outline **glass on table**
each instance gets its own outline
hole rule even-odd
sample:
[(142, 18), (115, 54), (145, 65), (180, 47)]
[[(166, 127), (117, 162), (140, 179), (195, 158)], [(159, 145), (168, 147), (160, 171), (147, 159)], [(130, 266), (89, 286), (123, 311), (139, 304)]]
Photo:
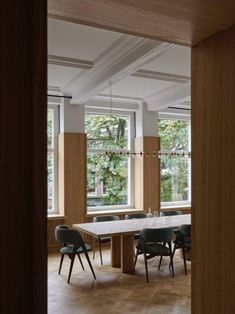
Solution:
[(153, 216), (152, 212), (151, 211), (151, 207), (149, 207), (148, 210), (147, 218), (152, 218)]
[(154, 218), (160, 217), (159, 216), (159, 211), (157, 210), (156, 209), (153, 213)]

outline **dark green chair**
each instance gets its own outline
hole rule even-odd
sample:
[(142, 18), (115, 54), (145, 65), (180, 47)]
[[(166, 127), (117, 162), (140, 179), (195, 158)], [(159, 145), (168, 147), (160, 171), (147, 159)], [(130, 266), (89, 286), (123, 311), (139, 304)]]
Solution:
[(190, 249), (191, 251), (191, 225), (181, 225), (178, 229), (174, 243), (173, 253), (173, 257), (174, 256), (176, 249), (182, 249), (183, 261), (184, 263), (185, 275), (187, 275), (186, 255), (186, 254)]
[[(98, 243), (100, 255), (101, 266), (102, 264), (103, 266), (102, 250), (101, 248), (102, 244), (108, 243), (111, 241), (111, 237), (100, 237), (98, 238), (94, 237), (93, 246), (93, 261), (95, 257), (96, 245), (97, 241)], [(121, 219), (117, 216), (113, 215), (108, 215), (104, 216), (97, 216), (93, 217), (93, 222), (98, 222), (115, 221), (119, 220)]]
[(163, 256), (170, 256), (170, 265), (172, 272), (172, 276), (174, 277), (173, 255), (172, 248), (172, 241), (174, 237), (174, 228), (164, 228), (156, 229), (149, 228), (143, 229), (140, 233), (139, 238), (139, 242), (136, 247), (136, 251), (133, 270), (135, 270), (137, 259), (140, 254), (144, 255), (145, 268), (146, 272), (146, 279), (149, 283), (148, 268), (147, 260), (160, 255), (160, 259), (158, 267), (159, 271)]
[(145, 213), (134, 213), (132, 214), (126, 214), (125, 217), (126, 220), (131, 219), (136, 219), (147, 218), (147, 214)]
[(169, 216), (178, 215), (182, 215), (183, 213), (184, 212), (177, 210), (179, 211), (175, 211), (172, 210), (168, 211), (162, 211), (160, 212), (160, 216)]
[[(134, 213), (132, 214), (126, 214), (125, 216), (125, 220), (132, 219), (136, 219), (147, 218), (147, 214), (145, 213)], [(135, 234), (134, 236), (134, 240), (138, 240), (139, 238), (139, 234)]]
[(96, 277), (91, 263), (87, 252), (91, 251), (92, 249), (90, 245), (84, 243), (84, 241), (81, 235), (78, 231), (71, 229), (69, 226), (65, 225), (60, 225), (56, 227), (55, 232), (55, 237), (57, 241), (63, 243), (64, 245), (60, 250), (61, 254), (61, 258), (60, 263), (59, 270), (58, 274), (60, 274), (63, 262), (64, 256), (64, 255), (68, 255), (71, 261), (70, 263), (70, 267), (69, 271), (68, 280), (67, 282), (70, 283), (70, 279), (73, 267), (75, 256), (77, 255), (80, 262), (83, 270), (84, 270), (84, 267), (81, 259), (80, 254), (84, 253), (85, 256), (92, 272), (94, 279), (96, 279)]

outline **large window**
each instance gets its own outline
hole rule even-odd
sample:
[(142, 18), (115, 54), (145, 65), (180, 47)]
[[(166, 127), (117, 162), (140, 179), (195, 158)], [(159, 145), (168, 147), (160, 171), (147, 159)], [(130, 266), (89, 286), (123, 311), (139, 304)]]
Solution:
[[(161, 206), (188, 205), (191, 203), (191, 160), (186, 156), (174, 156), (161, 156)], [(159, 133), (161, 140), (161, 150), (172, 151), (182, 151), (187, 152), (191, 150), (190, 141), (190, 122), (183, 120), (165, 120), (161, 119), (159, 122)]]
[(48, 182), (48, 212), (49, 214), (56, 213), (58, 212), (57, 205), (57, 144), (58, 122), (58, 107), (56, 106), (48, 106), (47, 119), (47, 148), (48, 146), (47, 155), (47, 160)]
[(131, 206), (131, 181), (132, 165), (131, 158), (129, 158), (129, 152), (131, 148), (132, 124), (132, 115), (124, 113), (123, 114), (117, 113), (108, 114), (87, 112), (85, 116), (85, 128), (87, 135), (88, 150), (87, 159), (87, 200), (88, 210), (92, 210), (112, 208), (127, 208)]

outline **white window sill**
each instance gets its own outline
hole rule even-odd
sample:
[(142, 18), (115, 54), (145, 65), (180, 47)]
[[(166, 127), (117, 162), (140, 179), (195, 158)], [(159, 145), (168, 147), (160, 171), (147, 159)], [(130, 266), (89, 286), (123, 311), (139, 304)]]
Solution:
[(128, 208), (126, 209), (116, 209), (110, 210), (112, 209), (92, 211), (87, 212), (86, 217), (90, 217), (98, 215), (111, 214), (119, 214), (131, 212), (133, 213), (134, 212), (143, 212), (143, 209)]
[(186, 204), (182, 205), (173, 205), (161, 206), (161, 209), (181, 209), (179, 208), (186, 209), (191, 209), (191, 205), (189, 204), (186, 205)]
[(66, 217), (64, 215), (58, 214), (48, 214), (47, 217), (48, 220), (59, 219), (63, 219)]

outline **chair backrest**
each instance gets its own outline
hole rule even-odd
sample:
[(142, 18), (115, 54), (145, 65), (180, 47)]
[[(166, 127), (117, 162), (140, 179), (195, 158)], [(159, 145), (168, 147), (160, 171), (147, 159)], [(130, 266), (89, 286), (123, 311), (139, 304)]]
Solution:
[(188, 241), (191, 237), (191, 225), (186, 224), (184, 225), (179, 226), (176, 237), (176, 240), (183, 242), (185, 238), (186, 240), (186, 237)]
[(65, 244), (73, 244), (74, 246), (74, 247), (75, 252), (77, 248), (81, 247), (86, 250), (84, 241), (81, 235), (78, 231), (71, 229), (69, 226), (65, 225), (58, 225), (55, 229), (55, 237), (58, 242), (61, 242)]
[(93, 217), (93, 222), (98, 222), (113, 221), (119, 220), (121, 219), (117, 216), (113, 215), (108, 215), (104, 216), (97, 216)]
[(143, 229), (140, 233), (139, 238), (139, 242), (141, 246), (148, 242), (154, 242), (152, 243), (161, 242), (169, 242), (173, 240), (174, 236), (174, 228), (168, 227), (170, 228), (163, 228), (157, 229), (149, 228)]
[(173, 211), (162, 211), (160, 212), (160, 216), (170, 216), (177, 215), (181, 215), (184, 213), (181, 211), (175, 211), (171, 210)]
[(126, 214), (125, 217), (126, 221), (128, 219), (135, 219), (146, 218), (147, 216), (147, 214), (145, 213), (135, 213), (131, 214)]

